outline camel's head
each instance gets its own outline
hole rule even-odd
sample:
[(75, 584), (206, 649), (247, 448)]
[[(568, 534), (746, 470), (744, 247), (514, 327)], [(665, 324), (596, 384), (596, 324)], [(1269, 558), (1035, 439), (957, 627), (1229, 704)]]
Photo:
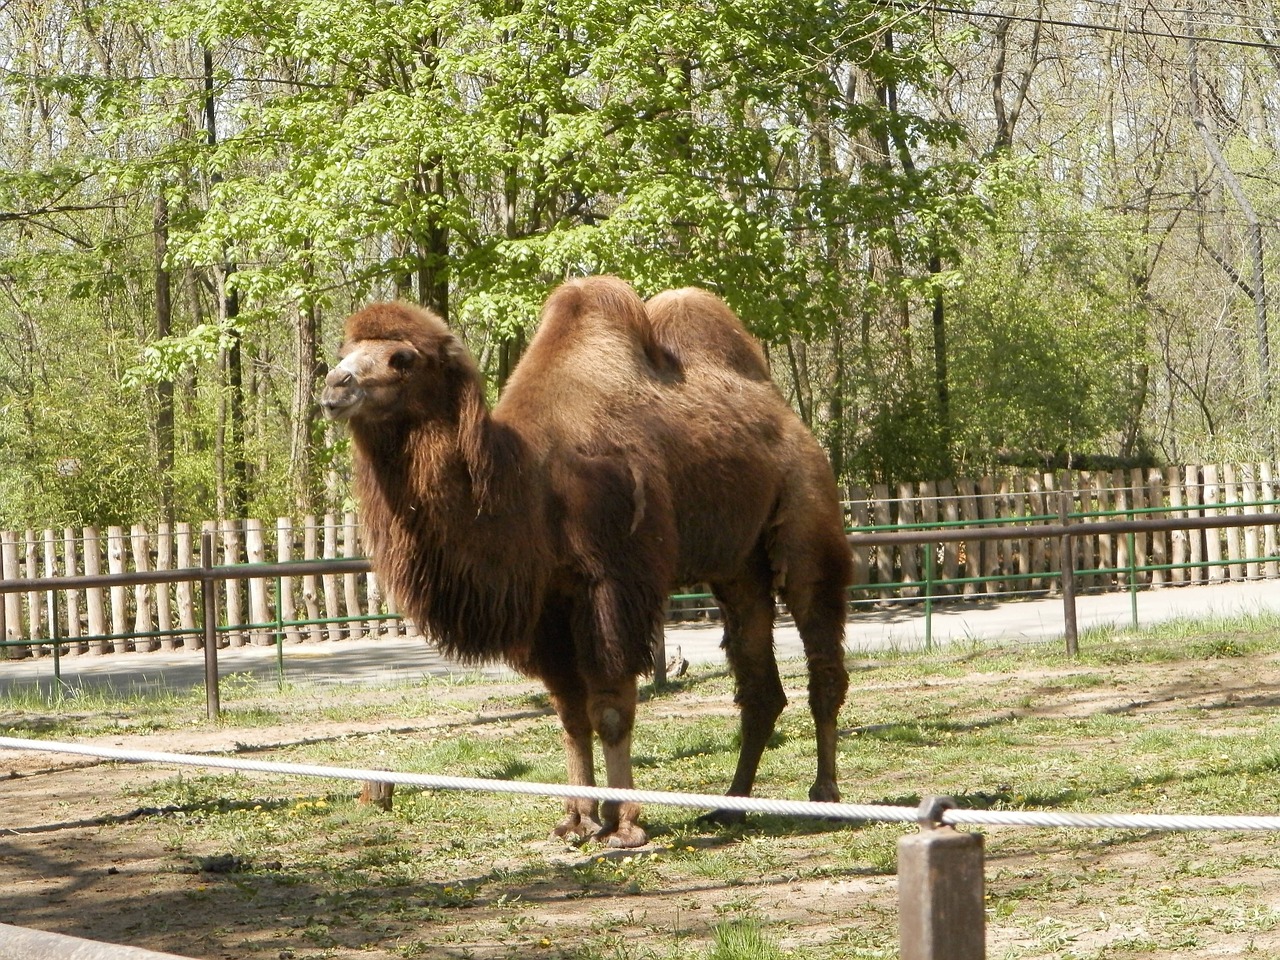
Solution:
[(464, 347), (437, 315), (416, 306), (398, 302), (374, 304), (347, 318), (339, 364), (328, 373), (321, 397), (321, 407), (330, 419), (374, 421), (424, 414), (454, 389), (458, 375), (474, 376), (474, 364)]

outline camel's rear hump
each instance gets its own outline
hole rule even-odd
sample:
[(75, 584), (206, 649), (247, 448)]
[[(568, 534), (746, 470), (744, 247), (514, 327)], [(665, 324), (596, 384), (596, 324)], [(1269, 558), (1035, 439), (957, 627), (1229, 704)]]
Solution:
[(688, 287), (660, 293), (648, 301), (647, 307), (655, 339), (664, 351), (673, 355), (682, 367), (694, 367), (708, 364), (728, 368), (745, 377), (757, 380), (769, 380), (768, 363), (761, 345), (747, 330), (735, 313), (717, 296), (701, 288)]

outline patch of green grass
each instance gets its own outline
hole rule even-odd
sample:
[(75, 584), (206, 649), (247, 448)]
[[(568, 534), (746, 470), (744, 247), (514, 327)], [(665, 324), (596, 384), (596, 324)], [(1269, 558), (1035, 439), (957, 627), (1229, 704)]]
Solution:
[(713, 941), (707, 955), (707, 960), (780, 960), (784, 955), (777, 941), (768, 935), (760, 922), (752, 918), (740, 917), (725, 923), (718, 924), (713, 931)]

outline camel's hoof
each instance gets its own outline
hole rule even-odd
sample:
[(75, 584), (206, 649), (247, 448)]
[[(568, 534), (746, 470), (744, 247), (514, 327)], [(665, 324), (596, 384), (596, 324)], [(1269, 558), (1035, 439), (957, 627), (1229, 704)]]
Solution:
[(611, 848), (630, 849), (643, 846), (648, 843), (647, 833), (640, 827), (632, 822), (603, 830), (597, 838), (603, 844)]
[(828, 781), (824, 783), (815, 782), (809, 791), (809, 800), (815, 802), (830, 802), (837, 803), (841, 801), (841, 796), (838, 786), (833, 782)]
[(573, 842), (581, 843), (599, 835), (601, 828), (600, 824), (590, 818), (577, 814), (571, 814), (553, 829), (551, 837)]
[(701, 815), (698, 819), (698, 823), (719, 826), (730, 826), (742, 824), (746, 818), (746, 814), (741, 811), (718, 809)]

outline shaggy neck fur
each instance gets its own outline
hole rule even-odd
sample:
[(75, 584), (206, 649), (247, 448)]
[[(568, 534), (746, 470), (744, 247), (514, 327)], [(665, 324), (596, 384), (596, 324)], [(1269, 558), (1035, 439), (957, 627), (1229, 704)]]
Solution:
[(541, 513), (532, 495), (540, 485), (513, 481), (528, 478), (523, 442), (510, 428), (493, 422), (477, 375), (455, 377), (447, 394), (414, 414), (366, 424), (353, 421), (357, 488), (365, 516), (364, 529), (377, 566), (389, 589), (419, 626), (434, 638), (445, 653), (464, 662), (493, 661), (526, 647), (546, 574), (529, 526)]

